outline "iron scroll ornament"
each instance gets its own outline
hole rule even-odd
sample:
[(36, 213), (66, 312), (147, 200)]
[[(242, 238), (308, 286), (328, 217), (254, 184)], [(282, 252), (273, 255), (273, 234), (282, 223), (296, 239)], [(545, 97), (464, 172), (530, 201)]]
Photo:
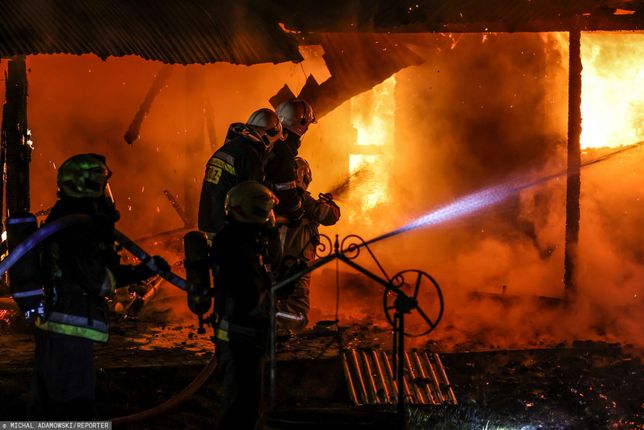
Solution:
[[(408, 269), (400, 272), (393, 276), (390, 281), (393, 289), (398, 290), (406, 294), (411, 314), (416, 313), (423, 329), (419, 332), (412, 333), (405, 331), (405, 336), (410, 337), (419, 337), (427, 335), (437, 327), (444, 313), (444, 301), (440, 287), (434, 278), (426, 272), (414, 269)], [(385, 290), (383, 298), (383, 304), (386, 317), (390, 324), (395, 328), (394, 315), (399, 304), (397, 301), (404, 297), (396, 294), (392, 294), (392, 290)], [(426, 296), (431, 293), (432, 288), (435, 292), (435, 296), (437, 300), (438, 308), (435, 314), (434, 318), (426, 313), (424, 309), (419, 304), (419, 296), (426, 304), (432, 304), (432, 296)], [(411, 278), (415, 278), (413, 284), (406, 282), (406, 275)], [(403, 291), (408, 288), (410, 291)]]
[(362, 247), (363, 248), (367, 249), (372, 258), (377, 262), (375, 255), (371, 251), (368, 246), (368, 243), (361, 237), (355, 234), (351, 234), (345, 237), (339, 242), (337, 235), (335, 241), (325, 234), (319, 234), (319, 242), (316, 247), (316, 257), (319, 258), (327, 257), (335, 253), (339, 253), (351, 260), (355, 259), (360, 255)]
[[(407, 308), (406, 313), (414, 314), (422, 329), (418, 332), (411, 332), (405, 331), (405, 337), (420, 337), (428, 334), (436, 328), (442, 318), (444, 310), (444, 301), (440, 287), (436, 280), (426, 272), (414, 269), (402, 271), (390, 278), (384, 268), (370, 248), (368, 243), (358, 235), (352, 234), (344, 237), (340, 242), (336, 236), (335, 244), (327, 235), (320, 234), (320, 243), (316, 249), (316, 254), (319, 258), (331, 256), (334, 252), (349, 260), (355, 260), (360, 256), (361, 250), (365, 249), (388, 283), (390, 288), (386, 288), (383, 297), (383, 305), (386, 317), (389, 323), (395, 328), (394, 313), (404, 303), (403, 307)], [(407, 283), (405, 278), (414, 277), (414, 284)], [(425, 309), (435, 310), (429, 316)]]
[(319, 234), (319, 240), (315, 248), (315, 252), (316, 258), (326, 257), (332, 254), (334, 249), (332, 239), (328, 236), (324, 234)]

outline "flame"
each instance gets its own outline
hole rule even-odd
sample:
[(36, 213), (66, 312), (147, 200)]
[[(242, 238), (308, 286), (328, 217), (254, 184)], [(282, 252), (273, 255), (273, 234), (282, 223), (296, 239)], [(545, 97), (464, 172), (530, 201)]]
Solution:
[(395, 92), (396, 78), (392, 76), (375, 87), (370, 91), (359, 95), (351, 99), (351, 123), (357, 132), (355, 151), (349, 158), (349, 170), (352, 175), (360, 171), (367, 171), (371, 174), (366, 176), (362, 175), (360, 181), (352, 186), (352, 197), (360, 199), (360, 216), (365, 216), (365, 213), (379, 204), (385, 202), (388, 194), (388, 172), (390, 168), (390, 157), (394, 140), (395, 126)]
[(353, 126), (357, 131), (357, 144), (362, 146), (369, 145), (381, 146), (393, 144), (394, 132), (395, 102), (394, 93), (396, 82), (395, 76), (392, 76), (376, 86), (370, 91), (354, 97), (351, 101), (352, 116), (351, 121)]
[(581, 148), (614, 147), (631, 144), (644, 140), (644, 34), (599, 33), (582, 33), (581, 46), (583, 70), (582, 75), (582, 125)]
[(361, 195), (360, 210), (363, 214), (373, 208), (380, 203), (386, 201), (387, 191), (387, 187), (386, 180), (378, 179), (377, 174), (372, 174), (375, 172), (380, 172), (385, 171), (383, 164), (382, 157), (378, 155), (366, 154), (351, 154), (349, 160), (349, 170), (352, 175), (360, 171), (366, 171), (371, 173), (361, 184), (352, 189), (354, 193)]

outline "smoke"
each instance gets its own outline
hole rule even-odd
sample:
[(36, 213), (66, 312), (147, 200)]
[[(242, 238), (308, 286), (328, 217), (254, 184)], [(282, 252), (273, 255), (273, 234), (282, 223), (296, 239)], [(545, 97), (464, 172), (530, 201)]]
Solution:
[[(423, 231), (411, 231), (372, 245), (376, 254), (391, 273), (410, 268), (425, 269), (441, 283), (446, 297), (446, 312), (442, 325), (429, 337), (445, 348), (521, 347), (551, 345), (587, 338), (644, 345), (638, 314), (641, 309), (642, 249), (641, 169), (636, 168), (643, 155), (641, 148), (582, 170), (582, 180), (579, 288), (575, 304), (567, 308), (550, 300), (547, 307), (539, 297), (563, 299), (563, 260), (565, 221), (565, 177), (522, 192), (495, 207), (479, 209), (473, 216), (436, 225)], [(431, 210), (517, 176), (535, 179), (566, 169), (565, 147), (567, 126), (567, 52), (561, 49), (561, 36), (521, 35), (418, 36), (414, 43), (427, 61), (424, 65), (407, 69), (396, 75), (396, 136), (387, 203), (373, 209), (364, 220), (348, 220), (336, 229), (341, 234), (354, 231), (368, 239), (401, 227)], [(348, 291), (341, 306), (359, 309), (370, 300), (362, 287), (359, 300)], [(332, 127), (341, 137), (343, 118), (324, 118), (322, 140)], [(584, 161), (599, 157), (608, 150), (584, 152)], [(501, 301), (484, 296), (473, 299), (472, 292), (499, 294)], [(353, 210), (350, 195), (342, 209)], [(373, 285), (374, 295), (381, 296), (379, 288)], [(348, 282), (342, 288), (354, 291)], [(327, 291), (326, 300), (334, 301)]]
[[(424, 58), (426, 63), (396, 73), (394, 139), (387, 147), (386, 169), (367, 168), (350, 176), (349, 155), (355, 153), (358, 134), (351, 121), (358, 108), (348, 101), (320, 120), (306, 135), (300, 152), (313, 167), (312, 193), (336, 191), (343, 214), (338, 226), (320, 229), (328, 235), (356, 233), (368, 239), (400, 227), (432, 209), (518, 176), (533, 179), (564, 169), (567, 125), (567, 51), (561, 49), (561, 35), (514, 34), (510, 35), (407, 35), (400, 38)], [(478, 211), (474, 215), (381, 241), (372, 248), (390, 274), (416, 267), (433, 275), (444, 289), (446, 308), (443, 322), (429, 338), (447, 348), (519, 347), (554, 344), (584, 338), (643, 344), (638, 312), (642, 307), (644, 269), (641, 148), (582, 171), (579, 289), (577, 305), (571, 308), (542, 304), (535, 296), (563, 298), (563, 258), (565, 223), (565, 180), (555, 180), (513, 196), (497, 206)], [(309, 72), (322, 73), (318, 56), (301, 64), (259, 65), (250, 67), (219, 64), (204, 66), (173, 66), (173, 72), (142, 123), (139, 140), (129, 147), (122, 138), (161, 65), (132, 57), (103, 60), (90, 56), (29, 56), (29, 121), (35, 147), (32, 166), (32, 211), (49, 207), (55, 200), (55, 167), (76, 152), (104, 153), (114, 174), (111, 182), (122, 217), (118, 228), (134, 238), (182, 227), (183, 223), (163, 194), (166, 188), (185, 206), (186, 190), (198, 193), (205, 163), (211, 152), (204, 122), (202, 147), (188, 150), (188, 119), (198, 106), (211, 104), (215, 134), (223, 137), (230, 122), (245, 120), (252, 111), (263, 106), (286, 83), (297, 93)], [(365, 317), (383, 325), (381, 288), (341, 275), (340, 315), (346, 320)], [(312, 306), (319, 317), (333, 317), (335, 310), (334, 276), (313, 275)], [(386, 199), (361, 213), (362, 185), (382, 177), (386, 178)], [(187, 74), (202, 73), (206, 102), (187, 97)], [(498, 294), (506, 293), (501, 301), (472, 297), (471, 292)], [(163, 251), (172, 262), (180, 259), (180, 245)], [(585, 159), (594, 159), (603, 152), (586, 151)], [(602, 56), (608, 69), (612, 56)], [(369, 266), (364, 253), (359, 260)]]

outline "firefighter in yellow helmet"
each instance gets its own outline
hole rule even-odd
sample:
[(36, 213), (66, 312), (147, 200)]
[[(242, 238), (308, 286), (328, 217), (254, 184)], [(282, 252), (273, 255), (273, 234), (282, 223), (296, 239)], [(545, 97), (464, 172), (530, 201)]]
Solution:
[[(81, 154), (72, 157), (63, 163), (58, 170), (58, 199), (45, 222), (50, 222), (68, 215), (79, 214), (89, 215), (90, 222), (69, 227), (54, 234), (42, 244), (42, 275), (45, 293), (44, 315), (36, 321), (35, 370), (30, 391), (28, 412), (30, 419), (65, 420), (92, 420), (94, 412), (95, 374), (93, 362), (94, 343), (108, 341), (108, 318), (105, 297), (111, 294), (115, 286), (125, 285), (149, 278), (153, 273), (144, 265), (133, 266), (120, 264), (118, 255), (114, 247), (114, 225), (120, 216), (110, 198), (106, 197), (106, 185), (111, 174), (102, 155), (95, 154)], [(155, 261), (161, 270), (169, 270), (168, 263), (156, 255)]]
[(226, 196), (224, 208), (226, 215), (226, 221), (223, 227), (214, 237), (211, 253), (214, 263), (215, 310), (219, 318), (215, 338), (217, 359), (225, 393), (223, 397), (220, 419), (216, 429), (227, 429), (252, 430), (258, 418), (261, 394), (262, 366), (269, 325), (268, 300), (271, 283), (271, 266), (277, 263), (281, 256), (281, 245), (273, 211), (279, 200), (268, 188), (256, 181), (244, 181), (229, 190)]
[[(286, 278), (292, 270), (309, 264), (315, 259), (316, 249), (320, 242), (319, 225), (329, 226), (336, 224), (340, 217), (340, 209), (330, 194), (320, 194), (317, 200), (308, 191), (308, 187), (312, 180), (312, 173), (308, 162), (300, 157), (295, 157), (297, 167), (296, 174), (297, 190), (302, 200), (304, 212), (302, 223), (294, 227), (285, 227), (283, 253), (283, 259), (280, 266), (281, 277)], [(294, 288), (289, 296), (279, 301), (277, 306), (278, 312), (278, 323), (281, 330), (286, 329), (300, 330), (307, 326), (310, 307), (309, 295), (310, 283), (310, 274), (306, 274), (295, 282)]]

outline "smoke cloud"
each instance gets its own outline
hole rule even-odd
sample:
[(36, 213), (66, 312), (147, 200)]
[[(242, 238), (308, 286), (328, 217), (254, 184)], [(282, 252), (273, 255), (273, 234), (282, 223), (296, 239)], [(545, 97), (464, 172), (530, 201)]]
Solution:
[[(405, 35), (400, 38), (425, 59), (424, 65), (407, 68), (395, 75), (395, 133), (385, 155), (386, 169), (367, 169), (349, 179), (349, 155), (359, 150), (352, 115), (365, 117), (369, 96), (362, 107), (348, 101), (320, 120), (306, 135), (301, 151), (313, 169), (312, 193), (341, 189), (338, 199), (344, 213), (338, 226), (320, 229), (330, 236), (356, 233), (368, 239), (401, 226), (432, 209), (479, 190), (517, 176), (535, 179), (564, 169), (567, 122), (567, 53), (562, 35), (513, 34), (509, 35)], [(555, 180), (463, 219), (412, 232), (380, 242), (372, 248), (390, 275), (414, 267), (428, 272), (441, 284), (445, 297), (445, 319), (433, 334), (417, 342), (436, 342), (444, 349), (476, 349), (551, 345), (585, 338), (644, 345), (640, 320), (644, 271), (642, 184), (643, 150), (637, 149), (582, 171), (579, 291), (576, 304), (568, 308), (538, 297), (562, 298), (565, 215), (565, 179)], [(104, 153), (114, 174), (111, 182), (122, 217), (119, 228), (134, 238), (182, 227), (182, 222), (162, 193), (167, 188), (185, 205), (186, 191), (199, 192), (206, 160), (212, 152), (204, 122), (202, 147), (188, 146), (188, 119), (197, 106), (211, 106), (215, 134), (222, 140), (229, 122), (244, 121), (253, 110), (268, 105), (268, 99), (287, 83), (297, 94), (309, 73), (324, 76), (318, 50), (311, 50), (304, 64), (258, 65), (250, 67), (219, 64), (204, 66), (173, 66), (173, 72), (143, 122), (140, 138), (130, 147), (122, 138), (161, 65), (132, 57), (102, 60), (93, 56), (29, 56), (29, 121), (35, 147), (32, 166), (32, 211), (48, 207), (55, 201), (55, 167), (76, 152)], [(343, 270), (341, 278), (340, 314), (344, 322), (363, 318), (384, 325), (381, 289)], [(333, 318), (335, 310), (335, 275), (331, 271), (313, 274), (312, 304), (316, 318)], [(360, 204), (369, 190), (357, 185), (385, 177), (387, 198), (363, 213)], [(202, 75), (205, 101), (187, 97), (187, 76)], [(584, 151), (584, 160), (602, 155), (603, 149)], [(178, 249), (168, 252), (174, 261), (180, 258)], [(374, 268), (364, 253), (358, 260)]]

